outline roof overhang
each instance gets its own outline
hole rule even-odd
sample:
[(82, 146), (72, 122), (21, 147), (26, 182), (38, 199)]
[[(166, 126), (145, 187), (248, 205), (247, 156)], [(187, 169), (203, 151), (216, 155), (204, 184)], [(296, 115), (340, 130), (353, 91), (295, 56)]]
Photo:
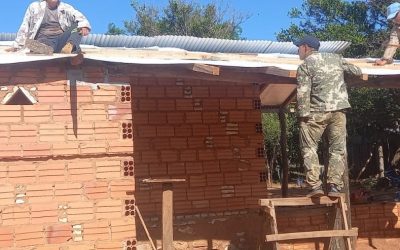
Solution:
[[(213, 81), (238, 82), (260, 85), (260, 98), (263, 105), (269, 107), (280, 107), (289, 103), (296, 89), (296, 76), (297, 66), (302, 63), (297, 56), (284, 54), (243, 54), (221, 53), (189, 52), (181, 49), (165, 48), (134, 49), (120, 48), (100, 48), (92, 46), (83, 47), (85, 59), (101, 63), (125, 65), (129, 67), (130, 72), (136, 72), (138, 76), (148, 76), (171, 77), (200, 79)], [(370, 59), (348, 59), (348, 61), (357, 65), (362, 69), (363, 77), (346, 81), (350, 86), (361, 87), (400, 88), (400, 65), (396, 64), (384, 66), (375, 66)], [(74, 55), (55, 54), (51, 56), (31, 55), (23, 52), (10, 53), (4, 52), (5, 46), (0, 46), (0, 65), (9, 65), (60, 60), (64, 60)]]

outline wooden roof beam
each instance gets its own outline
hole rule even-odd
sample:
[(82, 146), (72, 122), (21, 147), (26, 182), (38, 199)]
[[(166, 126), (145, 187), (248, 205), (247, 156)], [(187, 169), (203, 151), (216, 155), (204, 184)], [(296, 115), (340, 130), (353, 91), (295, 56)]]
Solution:
[(228, 82), (267, 84), (270, 83), (296, 84), (296, 79), (291, 78), (279, 77), (275, 75), (268, 75), (264, 73), (260, 73), (248, 71), (242, 71), (235, 67), (219, 67), (219, 75), (206, 74), (202, 72), (193, 71), (193, 68), (188, 68), (187, 64), (177, 65), (139, 65), (129, 64), (107, 63), (109, 70), (108, 72), (110, 75), (127, 74), (131, 77), (154, 77), (177, 78), (183, 78), (201, 80)]
[(216, 66), (209, 65), (203, 64), (198, 64), (197, 63), (193, 64), (187, 65), (187, 67), (189, 70), (193, 70), (193, 71), (207, 74), (216, 76), (220, 75), (220, 67)]
[(295, 70), (288, 70), (282, 69), (275, 67), (266, 67), (265, 72), (267, 74), (269, 74), (284, 77), (292, 78), (296, 78), (297, 74), (297, 71)]

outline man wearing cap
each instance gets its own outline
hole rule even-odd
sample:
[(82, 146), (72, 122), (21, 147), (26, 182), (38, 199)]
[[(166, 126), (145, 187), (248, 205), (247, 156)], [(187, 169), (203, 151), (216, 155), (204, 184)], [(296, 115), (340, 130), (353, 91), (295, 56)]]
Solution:
[(393, 63), (393, 58), (399, 46), (400, 28), (400, 15), (398, 14), (400, 11), (400, 3), (396, 2), (394, 3), (393, 3), (387, 7), (387, 20), (393, 22), (393, 27), (390, 36), (389, 42), (385, 50), (383, 57), (380, 59), (376, 60), (376, 65), (382, 66), (384, 65)]
[(345, 166), (344, 162), (346, 149), (346, 121), (345, 110), (350, 107), (344, 76), (345, 72), (351, 75), (361, 75), (361, 70), (356, 66), (348, 63), (343, 59), (341, 55), (329, 53), (322, 53), (318, 52), (320, 45), (319, 39), (313, 36), (308, 35), (293, 43), (298, 47), (298, 52), (300, 59), (305, 61), (299, 67), (297, 71), (297, 108), (300, 127), (300, 146), (306, 172), (306, 181), (310, 185), (311, 189), (308, 197), (320, 196), (325, 195), (320, 177), (321, 171), (317, 152), (318, 144), (324, 131), (327, 135), (329, 147), (329, 162), (327, 176), (328, 190), (326, 190), (327, 195), (331, 197), (339, 197), (343, 184), (343, 175)]
[(80, 53), (80, 44), (82, 37), (89, 34), (91, 27), (85, 16), (70, 5), (57, 0), (39, 0), (30, 4), (26, 12), (16, 38), (11, 48), (5, 50), (11, 52), (16, 51), (25, 47), (29, 48), (32, 52), (41, 54), (64, 53)]

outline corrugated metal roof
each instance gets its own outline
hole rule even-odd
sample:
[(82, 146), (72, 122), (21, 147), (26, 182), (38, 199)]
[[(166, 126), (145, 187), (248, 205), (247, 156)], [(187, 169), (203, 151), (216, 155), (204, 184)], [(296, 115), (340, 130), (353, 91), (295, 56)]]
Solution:
[[(292, 42), (272, 42), (270, 45), (263, 53), (267, 54), (271, 53), (292, 54), (297, 54), (298, 48), (291, 43)], [(340, 53), (350, 46), (350, 42), (342, 41), (322, 41), (321, 44), (319, 51), (323, 52)]]
[[(92, 45), (100, 47), (118, 47), (135, 48), (158, 47), (170, 47), (183, 49), (189, 51), (195, 51), (215, 53), (215, 52), (226, 53), (270, 53), (293, 54), (297, 54), (297, 47), (290, 42), (278, 42), (259, 40), (233, 40), (210, 38), (201, 38), (186, 36), (159, 36), (153, 37), (137, 36), (115, 35), (91, 34), (83, 38), (82, 43), (88, 45)], [(344, 41), (323, 41), (321, 44), (320, 52), (342, 53), (351, 43)], [(16, 35), (15, 33), (0, 33), (0, 41), (11, 41), (15, 39)]]

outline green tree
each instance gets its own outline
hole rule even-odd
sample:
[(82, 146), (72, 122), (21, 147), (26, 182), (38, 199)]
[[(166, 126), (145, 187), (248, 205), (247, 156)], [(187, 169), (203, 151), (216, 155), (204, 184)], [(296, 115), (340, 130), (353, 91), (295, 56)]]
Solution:
[[(268, 165), (270, 168), (271, 174), (274, 173), (276, 164), (282, 165), (281, 161), (280, 142), (280, 132), (281, 134), (279, 118), (277, 113), (263, 113), (262, 116), (264, 143), (266, 149), (266, 153), (268, 157)], [(300, 165), (301, 159), (300, 153), (298, 149), (299, 141), (299, 129), (297, 123), (297, 119), (296, 114), (292, 112), (288, 112), (286, 115), (287, 124), (288, 156), (290, 173), (294, 176), (297, 176), (304, 171)], [(272, 177), (276, 178), (276, 174)]]
[(292, 23), (289, 28), (281, 30), (277, 35), (277, 39), (281, 41), (292, 41), (306, 34), (314, 34), (322, 40), (343, 40), (352, 42), (350, 48), (345, 51), (344, 55), (350, 57), (377, 56), (382, 54), (382, 45), (388, 38), (388, 29), (390, 25), (386, 22), (385, 12), (386, 6), (392, 2), (391, 0), (371, 0), (363, 1), (359, 0), (355, 1), (335, 0), (305, 0), (301, 8), (293, 8), (289, 13), (289, 17), (297, 21), (298, 24)]
[[(297, 24), (293, 23), (286, 29), (281, 30), (277, 35), (277, 39), (281, 41), (292, 41), (306, 34), (314, 34), (322, 40), (343, 40), (351, 42), (351, 46), (344, 52), (344, 56), (357, 58), (369, 56), (378, 57), (382, 55), (384, 41), (388, 40), (391, 24), (387, 22), (385, 15), (386, 10), (386, 6), (393, 2), (390, 0), (368, 0), (364, 1), (358, 0), (351, 1), (339, 0), (304, 0), (301, 8), (295, 8), (290, 11), (289, 15), (292, 19), (297, 21)], [(381, 143), (391, 137), (399, 135), (396, 129), (400, 121), (400, 89), (392, 89), (352, 88), (349, 92), (352, 108), (348, 115), (348, 125), (349, 141), (355, 141), (356, 137), (372, 143)]]
[(126, 31), (125, 30), (118, 27), (113, 23), (110, 23), (108, 26), (108, 31), (105, 33), (108, 35), (122, 35), (126, 34)]
[[(115, 24), (111, 23), (108, 30), (107, 34), (124, 34), (150, 36), (165, 35), (177, 35), (201, 37), (208, 37), (226, 39), (239, 39), (242, 31), (240, 26), (249, 17), (235, 11), (231, 11), (228, 5), (222, 8), (222, 1), (219, 6), (215, 3), (210, 3), (203, 6), (196, 3), (183, 0), (169, 0), (168, 5), (161, 11), (155, 6), (150, 6), (143, 4), (136, 0), (132, 0), (131, 5), (135, 13), (134, 19), (125, 21), (123, 28), (118, 28)], [(233, 13), (230, 15), (225, 13)]]

